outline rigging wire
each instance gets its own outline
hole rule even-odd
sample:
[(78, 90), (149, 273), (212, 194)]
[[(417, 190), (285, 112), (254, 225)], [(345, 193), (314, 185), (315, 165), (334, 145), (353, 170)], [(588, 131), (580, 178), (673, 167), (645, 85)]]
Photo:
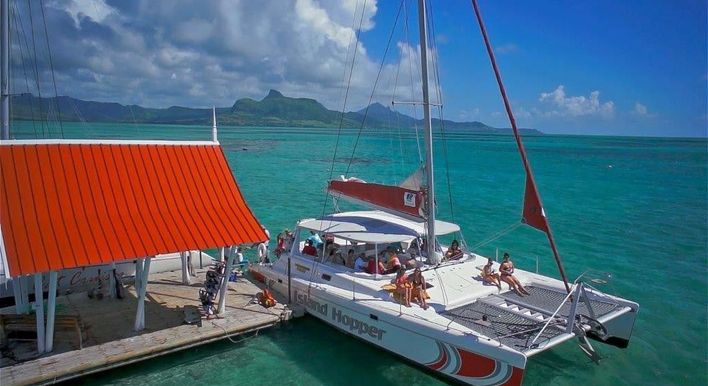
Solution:
[[(412, 54), (409, 25), (408, 21), (409, 17), (407, 4), (404, 0), (404, 22), (405, 40), (407, 43), (408, 65), (410, 82), (411, 100), (414, 100), (415, 96), (414, 94), (413, 69), (414, 60), (412, 60)], [(417, 148), (419, 165), (423, 163), (423, 160), (419, 133), (417, 109), (417, 105), (413, 103), (412, 107), (414, 120), (413, 122)]]
[(378, 85), (385, 62), (398, 21), (400, 17), (403, 4), (403, 0), (400, 3), (394, 24), (389, 35), (386, 47), (374, 83), (364, 114), (352, 151), (352, 154), (348, 162), (345, 175), (348, 175), (357, 148), (361, 137), (372, 101), (375, 94), (377, 85)]
[[(359, 37), (363, 23), (364, 14), (366, 9), (367, 0), (363, 0), (361, 12), (357, 29), (355, 31), (354, 36), (350, 35), (350, 39), (345, 62), (348, 61), (348, 55), (352, 45), (352, 38), (355, 37), (354, 42), (351, 65), (350, 65), (348, 78), (346, 75), (346, 65), (345, 68), (344, 77), (347, 79), (339, 125), (330, 169), (329, 177), (327, 183), (332, 180), (337, 153), (338, 151), (348, 98), (351, 87), (351, 81), (358, 51)], [(315, 269), (319, 262), (314, 258), (310, 275), (310, 279), (308, 282), (308, 297), (312, 284), (312, 279)], [(321, 218), (325, 215), (328, 199), (330, 195), (329, 189), (325, 189), (325, 196), (323, 201)], [(358, 7), (358, 1), (355, 9), (354, 16), (352, 20), (352, 31), (356, 20), (356, 11)], [(323, 249), (323, 260), (324, 258), (324, 247)]]
[[(354, 50), (352, 56), (352, 60), (347, 80), (346, 87), (341, 115), (335, 143), (328, 182), (332, 180), (336, 158), (339, 146), (343, 124), (349, 93), (351, 86), (351, 81), (353, 73), (353, 70), (358, 50), (357, 49), (359, 41), (359, 36), (363, 22), (364, 15), (367, 0), (364, 0), (359, 20), (359, 24), (354, 35), (356, 38), (354, 42)], [(330, 194), (328, 189), (326, 189), (322, 209), (322, 216), (324, 216), (328, 199)], [(350, 47), (351, 45), (351, 40), (352, 36), (350, 34)]]
[[(38, 62), (37, 56), (36, 43), (32, 13), (31, 0), (28, 0), (28, 13), (30, 20), (30, 29), (32, 41), (32, 46), (33, 58), (35, 77), (36, 84), (39, 101), (39, 108), (40, 120), (42, 131), (42, 135), (46, 137), (44, 130), (44, 114), (42, 110), (41, 81), (40, 80), (38, 66), (37, 62)], [(47, 123), (47, 136), (49, 133), (49, 127)]]
[(44, 0), (40, 0), (40, 8), (43, 22), (49, 62), (50, 66), (52, 81), (55, 94), (55, 98), (54, 99), (57, 111), (57, 119), (59, 123), (60, 129), (61, 138), (64, 138), (64, 131), (61, 116), (61, 112), (59, 104), (58, 94), (53, 63), (51, 50), (49, 42), (49, 37), (46, 20), (44, 9)]
[(34, 102), (32, 94), (30, 90), (29, 81), (29, 77), (27, 73), (27, 65), (23, 48), (23, 42), (27, 50), (27, 54), (29, 57), (29, 47), (27, 43), (26, 35), (24, 32), (24, 26), (22, 25), (21, 16), (17, 4), (13, 2), (11, 5), (15, 8), (11, 8), (14, 25), (14, 30), (17, 37), (19, 51), (22, 64), (22, 68), (26, 90), (28, 95), (27, 97), (29, 102), (31, 122), (35, 139), (39, 138), (34, 117)]
[(449, 169), (449, 162), (447, 140), (445, 134), (445, 130), (443, 110), (443, 98), (442, 89), (439, 72), (439, 60), (438, 51), (436, 43), (434, 18), (432, 5), (425, 8), (429, 10), (430, 16), (428, 20), (432, 37), (433, 55), (434, 59), (432, 64), (436, 87), (436, 95), (438, 102), (439, 120), (443, 149), (443, 156), (445, 163), (445, 169), (448, 197), (452, 222), (455, 222), (454, 209)]

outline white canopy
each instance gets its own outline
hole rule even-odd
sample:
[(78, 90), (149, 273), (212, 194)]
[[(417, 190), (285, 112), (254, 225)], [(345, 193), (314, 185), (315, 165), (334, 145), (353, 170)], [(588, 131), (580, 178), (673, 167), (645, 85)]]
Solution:
[[(374, 243), (378, 244), (408, 241), (416, 237), (422, 237), (426, 236), (425, 223), (413, 221), (381, 211), (357, 211), (333, 214), (317, 219), (307, 219), (300, 222), (298, 227), (322, 233), (328, 233), (347, 240), (366, 243)], [(448, 234), (461, 230), (458, 225), (444, 221), (436, 220), (436, 236)]]

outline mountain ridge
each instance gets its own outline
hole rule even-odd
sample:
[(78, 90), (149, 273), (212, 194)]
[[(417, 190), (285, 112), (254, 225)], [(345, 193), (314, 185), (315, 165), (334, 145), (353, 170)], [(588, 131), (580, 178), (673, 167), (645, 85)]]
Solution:
[[(265, 97), (259, 101), (251, 98), (239, 98), (232, 106), (216, 108), (219, 124), (224, 125), (253, 126), (326, 127), (360, 128), (364, 120), (366, 128), (399, 128), (410, 129), (423, 127), (423, 120), (408, 116), (376, 102), (358, 111), (352, 111), (344, 113), (328, 109), (317, 100), (310, 98), (295, 98), (286, 96), (272, 88)], [(45, 116), (58, 117), (62, 120), (117, 123), (137, 123), (207, 125), (211, 124), (211, 109), (176, 106), (165, 108), (148, 108), (137, 105), (124, 105), (114, 102), (100, 102), (83, 100), (65, 96), (42, 98), (27, 93), (12, 96), (11, 118), (18, 120), (35, 120)], [(444, 119), (443, 123), (446, 130), (495, 133), (507, 132), (511, 129), (491, 127), (479, 121), (467, 122), (458, 122)], [(524, 134), (542, 134), (539, 130), (532, 129), (521, 129)], [(433, 127), (440, 127), (440, 119), (433, 119)]]

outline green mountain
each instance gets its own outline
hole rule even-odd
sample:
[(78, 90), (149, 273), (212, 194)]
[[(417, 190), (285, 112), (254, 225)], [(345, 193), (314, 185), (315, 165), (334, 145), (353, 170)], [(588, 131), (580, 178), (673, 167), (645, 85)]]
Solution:
[[(260, 126), (315, 127), (339, 127), (341, 121), (343, 128), (360, 128), (363, 120), (369, 128), (407, 128), (422, 127), (422, 121), (401, 113), (375, 102), (363, 110), (342, 114), (337, 111), (330, 110), (314, 99), (287, 97), (275, 90), (270, 90), (267, 96), (259, 101), (249, 98), (238, 99), (231, 107), (217, 108), (218, 122), (222, 125)], [(65, 96), (49, 98), (39, 98), (29, 94), (22, 94), (11, 97), (11, 119), (22, 120), (59, 119), (66, 121), (111, 122), (201, 125), (211, 125), (211, 109), (173, 106), (165, 109), (145, 108), (141, 106), (79, 100)], [(508, 132), (510, 129), (501, 129), (488, 126), (480, 122), (457, 122), (446, 120), (442, 122), (446, 130), (476, 132)], [(522, 129), (527, 134), (541, 134), (535, 129)], [(434, 127), (439, 127), (440, 121), (434, 118), (433, 123)]]

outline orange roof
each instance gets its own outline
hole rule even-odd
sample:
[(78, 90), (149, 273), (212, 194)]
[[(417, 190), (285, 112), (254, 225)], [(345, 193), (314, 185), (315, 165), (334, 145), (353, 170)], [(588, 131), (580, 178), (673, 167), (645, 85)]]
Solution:
[(11, 276), (108, 263), (159, 254), (258, 242), (266, 239), (265, 233), (244, 200), (220, 145), (212, 142), (145, 142), (107, 141), (102, 143), (83, 141), (8, 142), (0, 143), (0, 228), (2, 235), (0, 250), (4, 255)]

